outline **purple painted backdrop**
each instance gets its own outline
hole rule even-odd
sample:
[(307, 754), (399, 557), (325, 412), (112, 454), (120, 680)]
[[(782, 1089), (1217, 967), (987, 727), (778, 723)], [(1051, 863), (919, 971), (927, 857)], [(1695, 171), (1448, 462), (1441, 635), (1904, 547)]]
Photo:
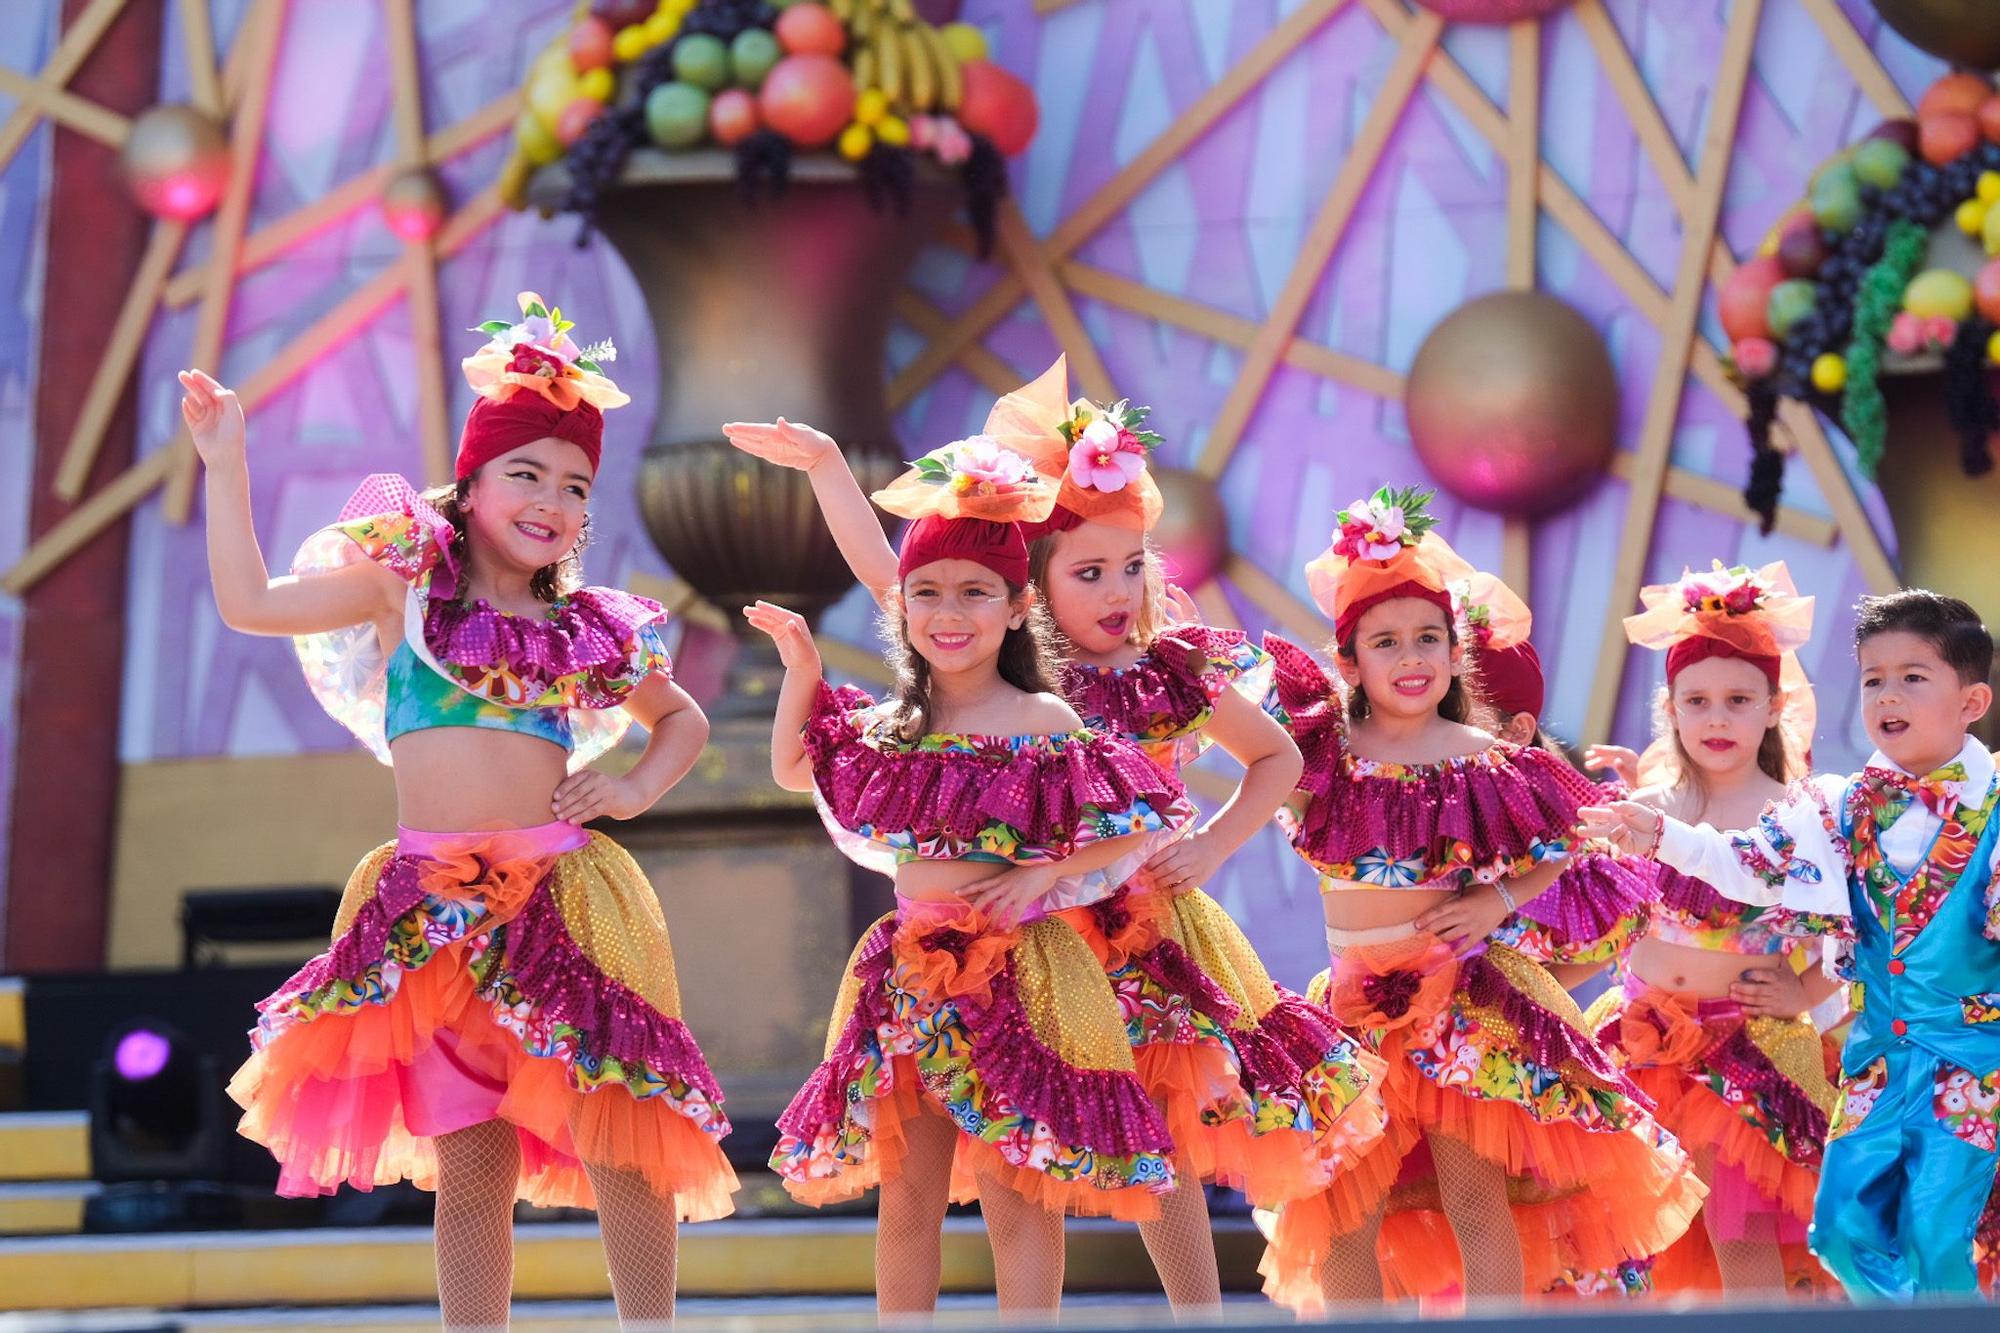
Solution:
[[(1245, 319), (1262, 319), (1396, 52), (1361, 4), (1348, 4), (1079, 249), (1079, 261)], [(1026, 0), (968, 0), (965, 17), (987, 30), (998, 59), (1036, 84), (1044, 128), (1015, 173), (1020, 204), (1043, 235), (1133, 158), (1295, 6), (1268, 0), (1088, 0), (1039, 19)], [(1411, 103), (1305, 313), (1301, 335), (1402, 372), (1429, 326), (1468, 297), (1503, 285), (1505, 165), (1444, 97), (1426, 88)], [(150, 502), (134, 520), (131, 655), (121, 749), (130, 763), (192, 755), (286, 753), (342, 747), (347, 738), (311, 704), (285, 644), (224, 633), (207, 596), (199, 525), (173, 528)], [(1224, 480), (1236, 547), (1303, 597), (1302, 563), (1323, 546), (1333, 507), (1381, 482), (1420, 479), (1399, 405), (1281, 366), (1251, 420)], [(409, 321), (397, 306), (269, 401), (252, 420), (259, 532), (275, 560), (331, 515), (363, 472), (419, 470)], [(572, 223), (511, 216), (448, 264), (441, 279), (447, 331), (505, 312), (522, 286), (557, 296), (590, 337), (615, 336), (634, 407), (616, 416), (597, 505), (592, 578), (608, 582), (666, 570), (643, 536), (632, 497), (635, 455), (655, 408), (649, 335), (634, 284), (608, 248), (571, 249)], [(374, 6), (292, 5), (252, 225), (280, 217), (392, 153), (388, 73)], [(1721, 228), (1740, 253), (1798, 196), (1817, 161), (1873, 123), (1873, 113), (1802, 8), (1777, 0), (1765, 5)], [(1543, 155), (1660, 284), (1671, 283), (1680, 239), (1674, 212), (1575, 19), (1564, 15), (1544, 28)], [(1671, 578), (1685, 562), (1786, 560), (1822, 610), (1809, 658), (1824, 701), (1817, 757), (1829, 767), (1856, 764), (1867, 747), (1851, 715), (1846, 610), (1862, 588), (1846, 552), (1757, 534), (1732, 520), (1669, 501), (1663, 511), (1648, 580)], [(1610, 484), (1534, 530), (1537, 638), (1552, 666), (1550, 724), (1571, 735), (1584, 713), (1625, 495)], [(239, 285), (221, 375), (240, 379), (365, 279), (396, 261), (400, 247), (369, 209), (311, 238)], [(1240, 368), (1238, 349), (1080, 297), (1080, 312), (1121, 391), (1153, 404), (1171, 464), (1191, 462)], [(420, 7), (428, 124), (435, 129), (500, 96), (569, 12), (568, 0), (523, 0), (505, 25), (472, 0), (433, 0)], [(1723, 0), (1612, 0), (1610, 12), (1683, 149), (1699, 142), (1730, 5)], [(32, 346), (40, 153), (32, 146), (8, 171), (0, 207), (0, 274), (20, 304), (0, 343), (0, 469), (18, 469)], [(1216, 888), (1288, 982), (1301, 984), (1320, 959), (1308, 876), (1271, 833), (1246, 848)], [(1542, 219), (1539, 282), (1581, 308), (1606, 334), (1624, 387), (1624, 442), (1636, 435), (1658, 349), (1656, 331), (1562, 229)], [(1689, 387), (1673, 451), (1677, 464), (1736, 484), (1747, 462), (1740, 425), (1704, 389)], [(160, 321), (145, 352), (141, 449), (160, 448), (176, 426), (173, 378), (192, 339), (193, 308)], [(982, 420), (991, 394), (954, 367), (907, 404), (900, 425), (912, 448), (962, 434)], [(994, 281), (995, 271), (942, 248), (921, 260), (917, 286), (947, 312), (965, 309)], [(1055, 355), (1054, 340), (1030, 303), (992, 329), (984, 345), (1028, 378)], [(1503, 30), (1454, 28), (1444, 47), (1504, 109), (1508, 50)], [(1863, 0), (1842, 4), (1912, 97), (1939, 67), (1878, 27)], [(1444, 501), (1447, 532), (1471, 560), (1498, 562), (1498, 520)], [(33, 0), (40, 21), (10, 25), (0, 49), (12, 66), (34, 69), (47, 47), (55, 0)], [(1616, 735), (1639, 743), (1659, 666), (1647, 654), (1625, 682)], [(460, 200), (491, 178), (501, 153), (496, 142), (464, 156), (444, 174)], [(0, 558), (21, 545), (19, 487), (1, 489)], [(829, 619), (830, 634), (868, 644), (867, 608), (852, 598)], [(0, 707), (12, 697), (12, 608), (0, 604)], [(1789, 480), (1791, 504), (1826, 511), (1802, 467)], [(245, 0), (215, 0), (217, 32), (233, 34)], [(186, 85), (172, 34), (165, 66), (170, 97)], [(891, 356), (903, 365), (924, 341), (900, 329)], [(1254, 628), (1265, 618), (1239, 595), (1232, 606)], [(0, 783), (30, 757), (0, 754)], [(470, 393), (454, 384), (455, 415)]]

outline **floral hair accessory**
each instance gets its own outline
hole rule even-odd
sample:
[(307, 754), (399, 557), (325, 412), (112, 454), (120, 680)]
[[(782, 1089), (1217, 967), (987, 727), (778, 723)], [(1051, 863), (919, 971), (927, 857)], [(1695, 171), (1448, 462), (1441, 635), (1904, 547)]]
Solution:
[(1135, 406), (1124, 398), (1106, 409), (1081, 399), (1070, 405), (1070, 417), (1058, 429), (1071, 446), (1067, 458), (1066, 476), (1081, 488), (1108, 494), (1122, 491), (1145, 473), (1151, 453), (1164, 441), (1158, 434), (1143, 427), (1151, 408)]
[(1816, 698), (1796, 652), (1810, 640), (1815, 598), (1798, 595), (1786, 565), (1780, 560), (1752, 570), (1745, 566), (1724, 567), (1718, 559), (1702, 574), (1686, 569), (1676, 583), (1644, 586), (1639, 596), (1646, 610), (1623, 619), (1629, 642), (1667, 653), (1668, 682), (1689, 665), (1714, 656), (1742, 658), (1762, 671), (1783, 699), (1779, 725), (1796, 753), (1807, 754), (1816, 724)]
[(1669, 649), (1682, 640), (1699, 637), (1725, 642), (1741, 656), (1776, 657), (1804, 646), (1810, 637), (1815, 599), (1799, 596), (1784, 562), (1773, 562), (1753, 571), (1745, 566), (1726, 568), (1718, 561), (1701, 574), (1687, 569), (1675, 583), (1646, 586), (1639, 595), (1645, 610), (1623, 620), (1630, 642), (1651, 649)]
[(1095, 521), (1145, 532), (1158, 522), (1165, 503), (1150, 467), (1150, 456), (1163, 440), (1143, 425), (1150, 410), (1123, 400), (1107, 408), (1069, 397), (1066, 358), (1061, 357), (1034, 381), (999, 398), (989, 415), (983, 433), (1024, 455), (1056, 489), (1056, 513), (1044, 530), (1066, 530), (1081, 521)]
[(1331, 546), (1306, 566), (1308, 586), (1318, 607), (1335, 623), (1336, 639), (1344, 644), (1350, 638), (1361, 615), (1373, 606), (1396, 597), (1418, 597), (1432, 602), (1453, 616), (1452, 587), (1476, 573), (1434, 530), (1437, 520), (1427, 511), (1432, 492), (1411, 488), (1396, 490), (1384, 488), (1338, 512)]
[(463, 360), (462, 367), (470, 386), (483, 398), (505, 403), (523, 389), (539, 395), (560, 411), (571, 411), (583, 402), (601, 411), (626, 405), (631, 400), (602, 372), (602, 363), (615, 360), (615, 348), (608, 339), (583, 348), (569, 335), (574, 324), (532, 292), (521, 292), (517, 298), (522, 315), (518, 322), (497, 319), (484, 322), (473, 331), (489, 335), (489, 340), (476, 354)]
[(984, 434), (950, 443), (913, 461), (906, 472), (871, 498), (885, 511), (909, 519), (930, 517), (978, 519), (1003, 523), (1033, 522), (1047, 517), (1055, 502), (1055, 490), (1026, 457)]
[(1353, 560), (1389, 561), (1405, 547), (1417, 545), (1437, 521), (1426, 509), (1435, 493), (1412, 487), (1394, 491), (1384, 487), (1365, 500), (1359, 500), (1338, 512), (1331, 553)]
[(1482, 650), (1502, 651), (1527, 642), (1532, 628), (1532, 612), (1510, 588), (1492, 573), (1478, 571), (1451, 586), (1454, 608), (1465, 624), (1473, 644)]

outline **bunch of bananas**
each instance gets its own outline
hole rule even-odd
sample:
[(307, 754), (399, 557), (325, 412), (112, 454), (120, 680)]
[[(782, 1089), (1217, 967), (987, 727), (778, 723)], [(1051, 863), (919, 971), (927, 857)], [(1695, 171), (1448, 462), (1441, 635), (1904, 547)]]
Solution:
[(879, 88), (891, 105), (918, 113), (957, 109), (964, 91), (959, 58), (939, 30), (918, 16), (911, 0), (828, 0), (829, 8), (847, 26), (851, 41), (853, 76), (858, 89)]

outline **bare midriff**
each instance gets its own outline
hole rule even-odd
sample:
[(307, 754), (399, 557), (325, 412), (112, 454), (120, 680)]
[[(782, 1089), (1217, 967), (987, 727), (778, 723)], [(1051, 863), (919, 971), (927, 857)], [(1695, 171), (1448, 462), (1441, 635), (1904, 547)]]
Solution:
[(1006, 862), (959, 860), (912, 861), (897, 867), (894, 878), (896, 895), (906, 899), (932, 901), (953, 901), (959, 899), (965, 886), (990, 877), (1008, 868)]
[(1362, 930), (1408, 923), (1432, 908), (1456, 896), (1453, 890), (1401, 888), (1385, 889), (1369, 885), (1343, 883), (1339, 889), (1321, 893), (1325, 925), (1343, 930)]
[[(400, 823), (405, 828), (439, 832), (478, 832), (539, 826), (554, 822), (553, 793), (568, 774), (568, 754), (560, 745), (536, 736), (467, 727), (437, 727), (406, 733), (390, 744)], [(399, 647), (403, 637), (401, 621), (376, 624), (386, 657)]]
[(1633, 975), (1650, 985), (1666, 990), (1707, 999), (1728, 998), (1730, 986), (1748, 969), (1772, 970), (1789, 966), (1782, 955), (1737, 953), (1642, 938), (1629, 951), (1628, 966)]

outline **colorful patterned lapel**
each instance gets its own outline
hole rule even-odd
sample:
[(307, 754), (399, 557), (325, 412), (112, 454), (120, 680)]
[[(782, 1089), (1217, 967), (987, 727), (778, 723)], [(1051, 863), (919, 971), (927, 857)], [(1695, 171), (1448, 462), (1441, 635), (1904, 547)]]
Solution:
[[(1903, 951), (1935, 916), (1966, 868), (2000, 797), (2000, 782), (1992, 786), (1981, 805), (1969, 810), (1959, 803), (1958, 793), (1967, 776), (1962, 765), (1955, 762), (1920, 781), (1888, 770), (1869, 769), (1854, 787), (1849, 801), (1850, 847), (1856, 874), (1895, 952)], [(1921, 794), (1929, 807), (1935, 798), (1949, 814), (1926, 856), (1907, 878), (1899, 880), (1881, 851), (1880, 836), (1907, 811), (1913, 798)]]

